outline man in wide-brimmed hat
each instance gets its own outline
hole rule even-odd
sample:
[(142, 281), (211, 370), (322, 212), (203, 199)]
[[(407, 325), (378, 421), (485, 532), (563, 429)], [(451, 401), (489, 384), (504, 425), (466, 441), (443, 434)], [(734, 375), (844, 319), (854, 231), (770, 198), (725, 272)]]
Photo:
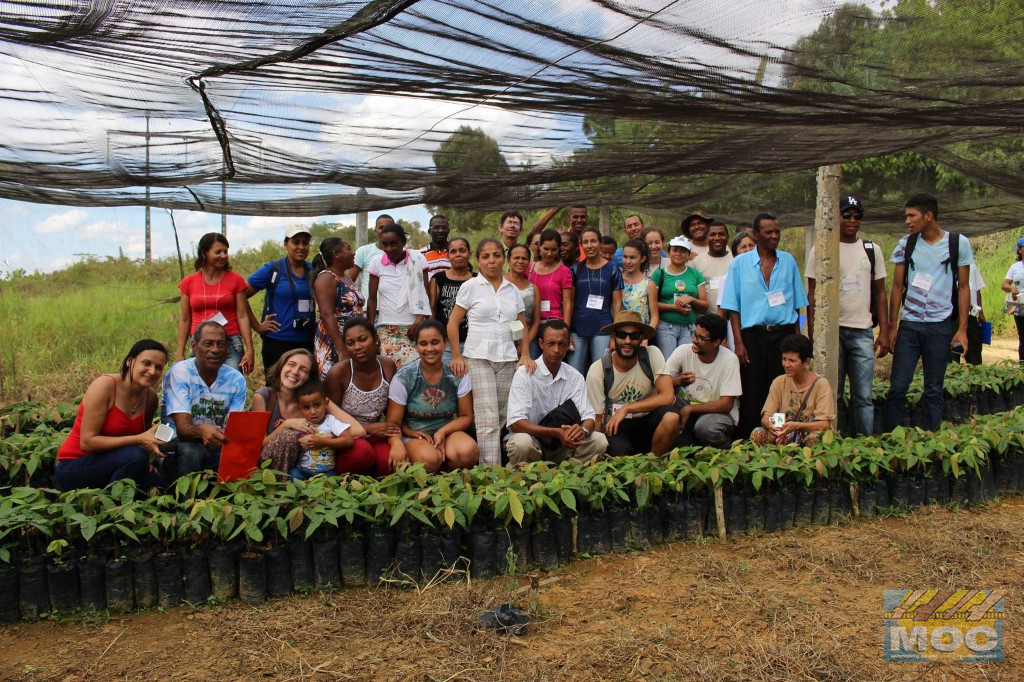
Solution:
[(612, 350), (589, 368), (586, 379), (588, 397), (595, 412), (597, 425), (608, 437), (608, 455), (622, 455), (651, 452), (659, 456), (672, 448), (679, 431), (680, 413), (673, 408), (674, 390), (671, 378), (666, 372), (664, 356), (656, 346), (643, 347), (641, 343), (654, 337), (655, 330), (642, 322), (640, 314), (624, 309), (616, 315), (613, 323), (602, 328), (602, 332), (613, 336)]
[(691, 241), (694, 247), (692, 253), (693, 257), (707, 253), (709, 249), (708, 238), (709, 226), (713, 219), (705, 212), (701, 210), (696, 210), (684, 218), (681, 225), (681, 234)]

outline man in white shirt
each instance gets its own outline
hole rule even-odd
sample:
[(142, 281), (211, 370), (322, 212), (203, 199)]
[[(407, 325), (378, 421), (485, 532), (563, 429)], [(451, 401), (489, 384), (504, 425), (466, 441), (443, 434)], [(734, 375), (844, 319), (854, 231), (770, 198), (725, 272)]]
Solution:
[(678, 347), (666, 362), (666, 372), (670, 375), (684, 405), (680, 411), (680, 427), (685, 437), (701, 445), (725, 449), (730, 446), (734, 429), (738, 419), (737, 398), (742, 395), (739, 363), (734, 353), (723, 345), (727, 332), (727, 323), (719, 315), (703, 314), (697, 320), (691, 343)]
[(394, 219), (388, 214), (381, 214), (375, 221), (374, 229), (377, 241), (359, 247), (354, 256), (354, 266), (347, 271), (348, 276), (359, 286), (364, 299), (369, 299), (369, 276), (360, 276), (363, 271), (374, 257), (383, 253), (380, 238), (381, 231), (384, 226), (395, 223)]
[(708, 312), (717, 315), (718, 309), (717, 302), (719, 298), (722, 283), (733, 259), (728, 247), (729, 241), (729, 234), (727, 226), (721, 221), (714, 220), (709, 224), (707, 236), (708, 251), (704, 253), (697, 253), (690, 262), (690, 266), (701, 272), (707, 282)]
[(539, 342), (542, 353), (535, 372), (530, 375), (523, 366), (515, 372), (508, 398), (507, 426), (511, 434), (505, 443), (509, 464), (513, 466), (543, 459), (556, 463), (569, 459), (584, 461), (606, 452), (608, 443), (606, 436), (595, 428), (595, 414), (587, 395), (584, 376), (563, 361), (569, 349), (570, 335), (568, 326), (562, 320), (552, 319), (541, 326)]
[[(865, 209), (859, 199), (853, 196), (843, 196), (840, 201), (839, 246), (839, 323), (838, 390), (841, 396), (848, 375), (850, 383), (850, 409), (853, 419), (853, 434), (866, 436), (873, 434), (874, 414), (872, 391), (876, 355), (880, 357), (886, 354), (889, 344), (888, 306), (885, 287), (886, 270), (884, 255), (871, 241), (862, 241), (858, 235)], [(807, 330), (809, 338), (813, 341), (815, 308), (816, 272), (815, 250), (812, 246), (808, 255), (805, 271), (808, 284)], [(873, 332), (873, 313), (879, 321), (879, 333), (876, 341)]]

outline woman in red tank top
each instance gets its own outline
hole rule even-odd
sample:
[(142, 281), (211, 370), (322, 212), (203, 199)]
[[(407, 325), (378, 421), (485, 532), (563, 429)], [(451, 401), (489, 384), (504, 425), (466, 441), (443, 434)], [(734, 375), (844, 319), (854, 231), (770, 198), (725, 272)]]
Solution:
[(168, 355), (164, 345), (151, 339), (142, 339), (132, 347), (122, 364), (119, 375), (109, 374), (101, 375), (90, 384), (79, 407), (71, 432), (58, 451), (56, 473), (57, 484), (64, 490), (76, 488), (101, 488), (116, 480), (131, 478), (143, 489), (166, 486), (166, 481), (150, 469), (150, 455), (162, 456), (158, 449), (160, 442), (155, 438), (156, 426), (150, 427), (158, 405), (157, 387), (160, 383)]

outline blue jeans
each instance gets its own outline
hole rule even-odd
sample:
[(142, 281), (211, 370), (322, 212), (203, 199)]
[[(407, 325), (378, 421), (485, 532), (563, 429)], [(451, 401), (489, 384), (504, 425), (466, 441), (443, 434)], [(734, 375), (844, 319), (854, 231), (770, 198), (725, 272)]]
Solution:
[(850, 408), (853, 418), (853, 435), (871, 435), (873, 430), (874, 412), (872, 397), (872, 386), (875, 362), (873, 329), (861, 329), (839, 327), (839, 351), (838, 362), (839, 380), (838, 384), (840, 396), (847, 377), (850, 383)]
[(949, 320), (940, 322), (920, 322), (902, 321), (899, 326), (892, 364), (890, 388), (886, 404), (884, 430), (889, 431), (902, 423), (907, 391), (920, 358), (923, 365), (923, 393), (920, 404), (922, 409), (924, 429), (935, 431), (942, 417), (943, 409), (943, 384), (952, 336), (954, 331)]
[(139, 487), (146, 490), (153, 487), (166, 488), (168, 482), (160, 476), (149, 471), (149, 453), (139, 446), (127, 446), (101, 453), (91, 453), (73, 460), (61, 460), (56, 463), (56, 480), (61, 489), (68, 490), (79, 488), (102, 488), (115, 481), (129, 478), (134, 480)]
[[(293, 480), (305, 481), (310, 479), (319, 474), (317, 473), (311, 472), (300, 467), (294, 467), (289, 472), (289, 477)], [(324, 475), (329, 476), (337, 476), (339, 475), (332, 469), (325, 472), (320, 472)]]
[(695, 324), (681, 325), (659, 321), (654, 340), (655, 344), (660, 349), (666, 360), (678, 346), (692, 342), (692, 334), (695, 328)]
[(164, 473), (170, 479), (175, 480), (180, 477), (189, 475), (196, 472), (207, 470), (217, 471), (220, 459), (220, 450), (210, 451), (201, 442), (183, 441), (176, 438), (173, 442), (174, 454), (168, 456), (164, 466)]
[(610, 338), (609, 334), (601, 334), (590, 337), (584, 337), (572, 332), (571, 336), (576, 349), (569, 353), (566, 362), (585, 376), (591, 364), (600, 359), (608, 349)]

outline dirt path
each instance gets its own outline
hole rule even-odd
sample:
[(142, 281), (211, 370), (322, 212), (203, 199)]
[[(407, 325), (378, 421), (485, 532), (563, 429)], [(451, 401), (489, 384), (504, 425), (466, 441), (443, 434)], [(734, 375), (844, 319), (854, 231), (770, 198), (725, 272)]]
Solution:
[[(643, 553), (582, 560), (556, 575), (561, 579), (541, 591), (538, 620), (522, 637), (505, 637), (473, 630), (472, 615), (510, 599), (525, 606), (524, 598), (511, 595), (522, 580), (507, 578), (414, 591), (392, 589), (345, 591), (276, 600), (256, 609), (238, 604), (131, 615), (93, 626), (79, 622), (25, 624), (0, 629), (0, 680), (209, 680), (298, 679), (511, 680), (704, 679), (935, 680), (1021, 679), (1024, 660), (1017, 649), (1019, 588), (1024, 578), (1024, 543), (1020, 534), (1024, 500), (1012, 499), (980, 510), (962, 511), (928, 507), (906, 517), (699, 544), (674, 544)], [(882, 593), (885, 588), (1009, 588), (1006, 604), (1006, 662), (999, 664), (888, 664), (882, 657)]]

